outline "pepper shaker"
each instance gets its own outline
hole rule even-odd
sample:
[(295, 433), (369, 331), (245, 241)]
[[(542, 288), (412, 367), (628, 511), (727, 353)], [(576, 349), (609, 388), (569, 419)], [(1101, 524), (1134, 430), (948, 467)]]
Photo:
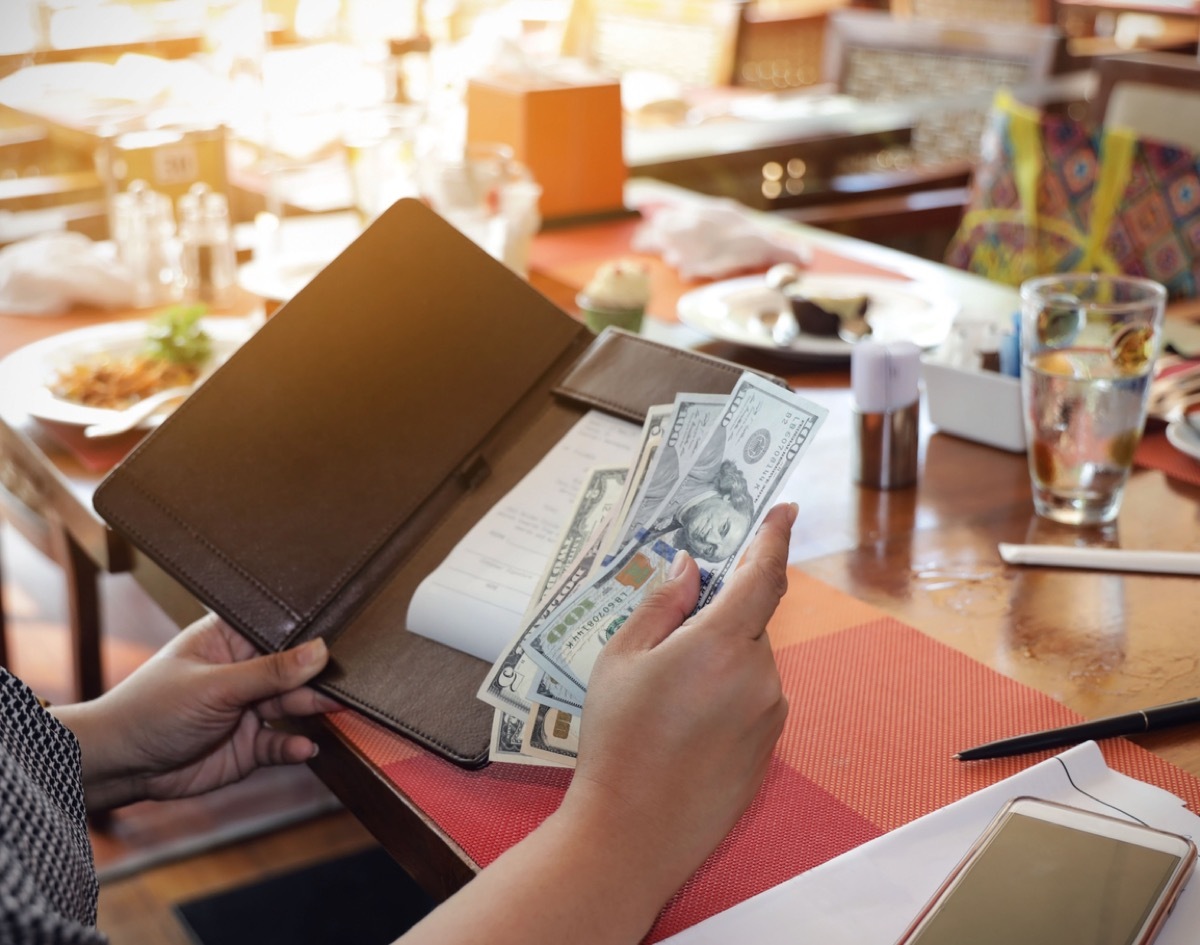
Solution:
[(182, 246), (182, 268), (185, 297), (220, 307), (228, 304), (236, 276), (236, 262), (227, 201), (223, 194), (215, 193), (205, 183), (196, 183), (179, 200), (179, 233)]
[(919, 347), (909, 342), (881, 343), (866, 339), (855, 344), (851, 354), (851, 385), (855, 403), (852, 466), (854, 480), (864, 486), (884, 490), (908, 487), (916, 483), (919, 445)]

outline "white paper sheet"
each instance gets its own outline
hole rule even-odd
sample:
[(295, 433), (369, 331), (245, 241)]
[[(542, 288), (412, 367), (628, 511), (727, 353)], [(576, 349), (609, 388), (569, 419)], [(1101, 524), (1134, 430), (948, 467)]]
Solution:
[(411, 601), (407, 618), (408, 629), (492, 663), (518, 629), (518, 624), (590, 467), (629, 464), (640, 437), (641, 426), (594, 411), (585, 415), (508, 494), (482, 517), (442, 564), (422, 581)]
[[(865, 844), (704, 921), (664, 941), (670, 945), (725, 945), (749, 941), (759, 945), (818, 943), (825, 945), (893, 945), (1002, 806), (1010, 799), (1024, 794), (1118, 817), (1112, 807), (1132, 813), (1152, 827), (1200, 839), (1200, 818), (1186, 809), (1180, 799), (1166, 791), (1109, 769), (1095, 743), (1090, 741)], [(1192, 877), (1155, 945), (1194, 945), (1200, 925), (1200, 880)], [(796, 829), (821, 829), (799, 816)], [(1089, 794), (1113, 806), (1094, 801)]]

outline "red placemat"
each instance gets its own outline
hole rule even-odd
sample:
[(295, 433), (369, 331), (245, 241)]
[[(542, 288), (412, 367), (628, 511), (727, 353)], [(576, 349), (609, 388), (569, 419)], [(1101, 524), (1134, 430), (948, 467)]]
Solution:
[[(1080, 717), (1050, 697), (1006, 677), (889, 616), (793, 569), (789, 593), (769, 629), (790, 707), (789, 718), (761, 792), (730, 835), (662, 912), (647, 941), (658, 941), (873, 838), (1036, 763), (1054, 752), (964, 764), (951, 758), (955, 750), (1021, 732), (1077, 722)], [(484, 867), (538, 825), (557, 805), (572, 775), (567, 771), (496, 764), (475, 772), (458, 769), (353, 712), (331, 715), (333, 723), (476, 862)], [(1122, 738), (1103, 742), (1104, 755), (1112, 768), (1166, 788), (1200, 811), (1200, 780)]]
[(86, 437), (82, 426), (42, 420), (38, 420), (39, 424), (52, 435), (54, 439), (72, 453), (85, 468), (93, 472), (106, 472), (118, 463), (139, 443), (146, 433), (145, 429), (132, 430), (115, 436), (92, 439)]
[(1146, 433), (1134, 454), (1134, 462), (1137, 466), (1161, 471), (1171, 478), (1200, 486), (1200, 461), (1182, 452), (1170, 444), (1164, 431)]
[[(1200, 486), (1200, 462), (1172, 446), (1165, 434), (1165, 421), (1152, 415), (1147, 421), (1146, 431), (1134, 455), (1134, 465), (1141, 467), (1159, 470), (1171, 478)], [(1158, 382), (1186, 372), (1192, 375), (1200, 364), (1200, 360), (1184, 358), (1172, 355), (1165, 355), (1160, 360), (1151, 388), (1152, 398)], [(1200, 406), (1192, 406), (1189, 410), (1200, 410)]]

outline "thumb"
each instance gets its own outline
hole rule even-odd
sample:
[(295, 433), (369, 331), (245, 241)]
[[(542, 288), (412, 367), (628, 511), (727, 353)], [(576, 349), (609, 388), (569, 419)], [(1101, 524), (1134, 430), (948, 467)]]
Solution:
[(226, 688), (226, 695), (239, 706), (248, 706), (291, 691), (302, 686), (318, 674), (328, 662), (328, 652), (324, 639), (316, 638), (290, 650), (255, 657), (220, 667), (222, 679)]
[(667, 581), (644, 600), (609, 643), (606, 649), (616, 645), (619, 652), (626, 650), (649, 650), (656, 646), (677, 629), (696, 607), (700, 591), (700, 578), (698, 566), (687, 552), (678, 551), (672, 562)]

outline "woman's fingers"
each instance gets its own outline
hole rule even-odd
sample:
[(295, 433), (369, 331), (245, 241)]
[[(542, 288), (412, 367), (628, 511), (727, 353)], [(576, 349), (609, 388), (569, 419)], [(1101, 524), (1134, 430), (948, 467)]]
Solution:
[(700, 586), (699, 572), (695, 561), (685, 552), (677, 552), (668, 574), (668, 580), (644, 600), (606, 646), (605, 650), (616, 647), (616, 653), (652, 649), (679, 627), (695, 608), (699, 596)]
[(768, 513), (739, 566), (721, 591), (705, 609), (705, 624), (720, 632), (740, 634), (755, 638), (762, 636), (767, 622), (773, 614), (787, 588), (787, 560), (791, 530), (796, 518), (797, 506), (791, 503), (777, 506)]

